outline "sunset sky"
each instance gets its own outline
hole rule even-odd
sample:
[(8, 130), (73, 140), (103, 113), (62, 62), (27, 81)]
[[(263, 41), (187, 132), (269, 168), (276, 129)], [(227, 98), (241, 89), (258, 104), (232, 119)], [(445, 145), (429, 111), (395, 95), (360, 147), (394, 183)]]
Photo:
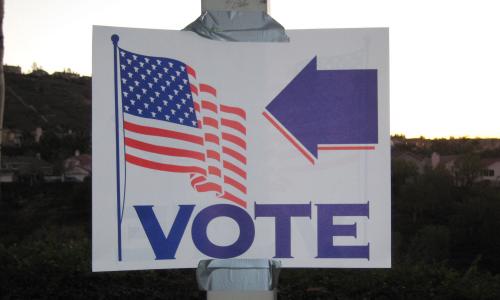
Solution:
[[(327, 0), (270, 0), (270, 14), (288, 29), (325, 28), (390, 27), (391, 97), (391, 134), (401, 133), (409, 137), (425, 136), (430, 138), (455, 136), (484, 137), (500, 137), (500, 20), (496, 1), (480, 0), (433, 0), (406, 1), (396, 0)], [(92, 25), (104, 25), (166, 29), (181, 29), (200, 15), (200, 0), (38, 0), (6, 0), (4, 29), (5, 39), (5, 64), (21, 66), (24, 72), (29, 72), (34, 61), (50, 73), (67, 67), (81, 74), (91, 75), (91, 36)]]

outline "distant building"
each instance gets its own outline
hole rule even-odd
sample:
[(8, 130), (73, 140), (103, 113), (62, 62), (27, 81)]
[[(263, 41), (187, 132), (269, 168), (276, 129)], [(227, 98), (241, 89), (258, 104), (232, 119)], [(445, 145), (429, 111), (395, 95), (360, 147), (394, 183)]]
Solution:
[(69, 158), (64, 161), (64, 181), (83, 182), (86, 178), (91, 176), (92, 172), (92, 160), (91, 155), (87, 154), (80, 154), (77, 149), (74, 156)]
[(4, 70), (4, 73), (17, 74), (22, 74), (22, 70), (20, 66), (15, 66), (5, 65), (3, 66)]
[(392, 155), (392, 159), (396, 160), (400, 160), (408, 162), (414, 164), (417, 168), (418, 173), (421, 174), (424, 172), (425, 167), (429, 165), (430, 163), (430, 159), (426, 157), (410, 152), (404, 151), (406, 152), (393, 152)]
[(16, 181), (16, 177), (14, 172), (5, 170), (0, 170), (0, 183), (11, 183)]
[(80, 78), (80, 75), (78, 73), (70, 72), (55, 72), (54, 71), (53, 76), (66, 79), (76, 79)]
[(2, 142), (3, 146), (13, 146), (18, 147), (22, 145), (22, 138), (23, 134), (21, 130), (3, 128), (1, 132), (2, 136)]
[(3, 168), (5, 171), (12, 172), (18, 177), (38, 177), (42, 178), (45, 176), (52, 175), (54, 170), (53, 166), (39, 157), (25, 156), (3, 156), (2, 159)]
[(482, 169), (481, 174), (481, 180), (485, 180), (499, 184), (500, 184), (500, 158), (495, 158), (491, 159), (487, 159), (481, 160)]
[(35, 143), (40, 143), (41, 138), (43, 134), (43, 129), (40, 127), (38, 127), (34, 130), (33, 135)]

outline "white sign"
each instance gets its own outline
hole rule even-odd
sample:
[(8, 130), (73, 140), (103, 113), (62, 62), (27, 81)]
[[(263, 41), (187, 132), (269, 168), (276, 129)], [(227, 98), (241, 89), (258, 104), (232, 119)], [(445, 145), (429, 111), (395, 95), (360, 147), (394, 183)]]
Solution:
[(336, 268), (341, 267), (371, 268), (390, 267), (391, 255), (388, 29), (289, 30), (290, 43), (252, 43), (211, 41), (190, 32), (106, 27), (95, 26), (93, 38), (93, 271), (196, 267), (201, 258), (272, 258), (280, 260), (284, 267)]

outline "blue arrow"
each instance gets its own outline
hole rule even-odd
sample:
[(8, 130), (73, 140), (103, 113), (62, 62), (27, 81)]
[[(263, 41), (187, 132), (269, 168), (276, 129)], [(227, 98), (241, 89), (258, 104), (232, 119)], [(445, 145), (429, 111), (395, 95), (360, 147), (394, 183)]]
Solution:
[(271, 102), (265, 109), (277, 119), (316, 159), (318, 155), (318, 144), (378, 144), (377, 70), (373, 69), (347, 70), (317, 70), (317, 58), (315, 57)]

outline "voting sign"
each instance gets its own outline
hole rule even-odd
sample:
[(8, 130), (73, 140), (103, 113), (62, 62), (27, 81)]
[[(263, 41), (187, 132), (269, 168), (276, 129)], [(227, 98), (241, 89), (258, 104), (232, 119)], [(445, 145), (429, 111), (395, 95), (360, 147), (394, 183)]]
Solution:
[(273, 258), (281, 261), (283, 267), (358, 268), (391, 267), (390, 171), (388, 29), (345, 29), (288, 31), (290, 43), (268, 43), (224, 42), (209, 40), (190, 32), (95, 26), (93, 33), (93, 162), (92, 259), (94, 271), (128, 270), (196, 267), (200, 260), (212, 258)]

